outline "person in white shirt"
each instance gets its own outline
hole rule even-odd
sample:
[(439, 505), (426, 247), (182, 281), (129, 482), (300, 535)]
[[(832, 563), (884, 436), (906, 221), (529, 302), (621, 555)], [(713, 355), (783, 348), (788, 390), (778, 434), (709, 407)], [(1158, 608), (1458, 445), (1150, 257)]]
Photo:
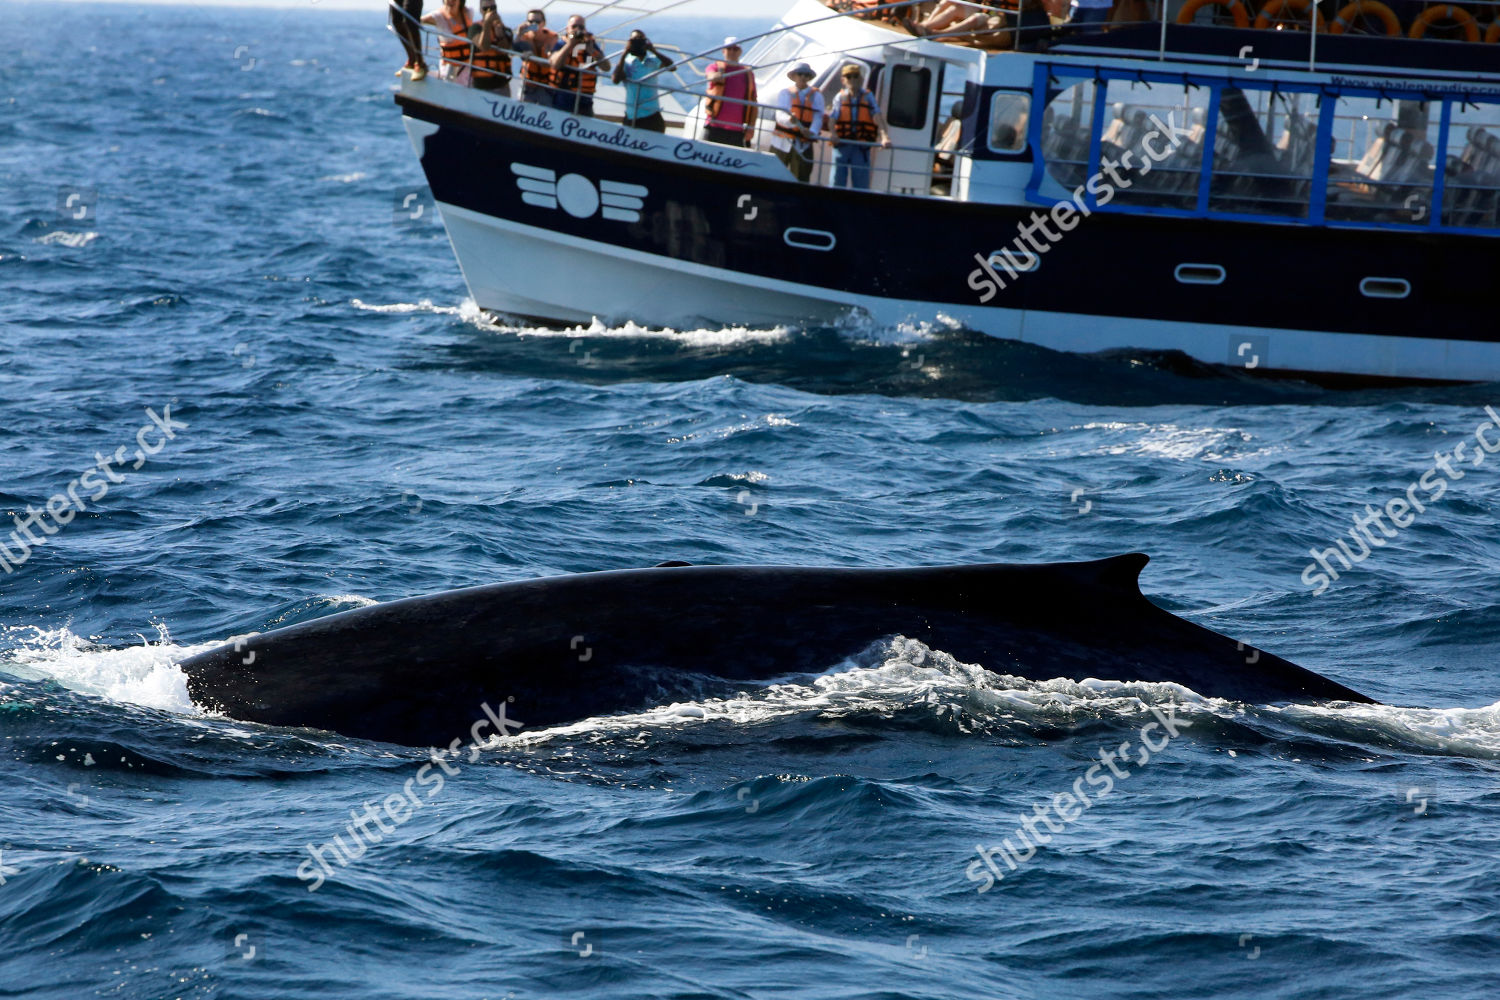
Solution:
[(440, 33), (440, 49), (443, 58), (440, 67), (440, 78), (466, 86), (471, 85), (472, 45), (470, 41), (471, 30), (476, 24), (472, 14), (462, 0), (444, 0), (443, 11), (423, 17), (422, 21), (437, 28)]
[(826, 107), (823, 93), (811, 87), (815, 73), (808, 63), (800, 63), (787, 74), (795, 85), (779, 93), (771, 145), (776, 154), (798, 180), (804, 183), (810, 181), (814, 160), (814, 145), (823, 129)]

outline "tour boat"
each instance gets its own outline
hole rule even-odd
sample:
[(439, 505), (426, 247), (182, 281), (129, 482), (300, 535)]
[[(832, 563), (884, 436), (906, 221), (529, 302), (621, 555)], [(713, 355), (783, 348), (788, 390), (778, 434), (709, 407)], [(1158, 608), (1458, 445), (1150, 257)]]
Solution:
[[(742, 42), (759, 91), (759, 123), (746, 148), (705, 141), (706, 66), (721, 53), (672, 51), (676, 70), (653, 77), (668, 124), (664, 134), (624, 125), (621, 92), (602, 76), (592, 117), (559, 100), (540, 105), (439, 77), (403, 78), (396, 98), (474, 302), (484, 310), (556, 324), (629, 321), (651, 327), (940, 322), (1063, 351), (1179, 351), (1208, 363), (1329, 380), (1500, 381), (1500, 149), (1500, 8), (1481, 4), (1392, 7), (1370, 0), (1320, 8), (1310, 0), (1167, 0), (1149, 11), (1143, 0), (1121, 0), (1100, 29), (1067, 22), (1054, 4), (1044, 27), (1015, 28), (1020, 16), (995, 5), (982, 31), (922, 33), (920, 19), (932, 5), (797, 0), (778, 22)], [(777, 97), (800, 62), (815, 70), (814, 86), (832, 100), (847, 64), (859, 65), (888, 122), (890, 148), (874, 148), (870, 189), (832, 188), (824, 143), (811, 182), (800, 183), (770, 149)], [(630, 28), (650, 30), (654, 14), (716, 9), (692, 0), (575, 3), (563, 13), (583, 13), (610, 58), (618, 58)]]

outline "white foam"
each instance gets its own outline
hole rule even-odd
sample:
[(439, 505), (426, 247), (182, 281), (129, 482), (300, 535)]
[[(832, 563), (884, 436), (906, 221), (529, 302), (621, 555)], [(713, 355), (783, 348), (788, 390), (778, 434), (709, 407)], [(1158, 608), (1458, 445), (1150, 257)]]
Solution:
[(65, 231), (54, 231), (37, 238), (36, 242), (46, 245), (60, 245), (72, 248), (79, 248), (87, 246), (99, 237), (97, 232), (87, 232), (77, 233)]
[(34, 627), (0, 626), (0, 634), (8, 648), (0, 654), (0, 670), (25, 679), (50, 679), (73, 691), (121, 703), (132, 704), (187, 715), (204, 714), (188, 697), (186, 677), (175, 664), (180, 660), (219, 645), (213, 642), (189, 648), (173, 644), (164, 627), (157, 625), (158, 637), (152, 642), (142, 636), (140, 645), (117, 649), (103, 647), (64, 628), (49, 630)]
[(441, 315), (461, 315), (462, 311), (460, 307), (447, 307), (437, 306), (429, 300), (422, 300), (417, 303), (369, 304), (357, 298), (349, 302), (354, 308), (364, 311), (389, 314), (407, 314), (423, 312)]
[[(826, 673), (811, 678), (773, 683), (746, 683), (749, 689), (732, 697), (669, 704), (633, 714), (598, 717), (550, 729), (523, 730), (504, 742), (507, 748), (537, 744), (557, 739), (656, 728), (671, 728), (720, 721), (748, 727), (811, 712), (827, 718), (873, 713), (888, 717), (917, 705), (956, 710), (995, 722), (1081, 720), (1110, 715), (1138, 715), (1152, 705), (1175, 705), (1187, 713), (1231, 710), (1230, 703), (1207, 699), (1177, 684), (1058, 679), (1038, 681), (997, 674), (933, 650), (918, 641), (897, 637), (879, 651), (881, 662), (871, 666), (842, 663)], [(515, 715), (525, 722), (519, 704)]]
[(344, 174), (328, 175), (317, 178), (317, 182), (355, 183), (366, 179), (368, 175), (364, 172), (352, 172)]
[[(1414, 749), (1466, 757), (1500, 758), (1500, 702), (1480, 708), (1407, 708), (1383, 705), (1345, 705), (1331, 706), (1297, 705), (1262, 710), (1282, 715), (1300, 728), (1318, 731), (1335, 727), (1339, 736), (1372, 739)], [(1363, 731), (1351, 734), (1350, 728)]]
[(596, 318), (588, 324), (577, 324), (566, 327), (549, 327), (511, 324), (493, 319), (468, 298), (457, 306), (442, 306), (425, 299), (415, 303), (372, 304), (356, 298), (349, 303), (358, 310), (390, 314), (407, 314), (422, 313), (458, 317), (480, 328), (525, 338), (580, 339), (647, 339), (671, 341), (694, 347), (726, 347), (748, 344), (770, 344), (784, 341), (792, 335), (789, 327), (762, 328), (734, 326), (715, 329), (679, 330), (668, 328), (650, 328), (631, 322), (618, 326), (611, 326)]

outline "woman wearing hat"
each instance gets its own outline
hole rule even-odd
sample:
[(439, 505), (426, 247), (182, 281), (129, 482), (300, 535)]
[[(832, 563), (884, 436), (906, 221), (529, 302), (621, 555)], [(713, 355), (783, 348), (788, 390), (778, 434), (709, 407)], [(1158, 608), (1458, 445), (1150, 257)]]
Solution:
[(776, 154), (800, 182), (810, 181), (814, 160), (814, 143), (822, 129), (826, 109), (823, 94), (811, 86), (816, 72), (805, 62), (797, 65), (787, 74), (794, 84), (780, 93), (771, 145)]

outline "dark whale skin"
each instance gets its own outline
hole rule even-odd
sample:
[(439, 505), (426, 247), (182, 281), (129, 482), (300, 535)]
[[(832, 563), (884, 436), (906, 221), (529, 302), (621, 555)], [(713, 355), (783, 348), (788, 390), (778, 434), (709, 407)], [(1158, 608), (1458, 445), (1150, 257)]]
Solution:
[(501, 705), (532, 729), (638, 708), (670, 694), (673, 679), (699, 674), (731, 680), (760, 680), (799, 672), (822, 672), (887, 636), (901, 634), (993, 671), (1038, 680), (1060, 677), (1179, 683), (1202, 695), (1260, 704), (1338, 701), (1371, 703), (1372, 699), (1269, 653), (1257, 652), (1154, 606), (1139, 591), (1138, 577), (1149, 557), (1135, 553), (1095, 562), (1019, 565), (997, 564), (891, 569), (684, 565), (560, 576), (478, 587), (376, 605), (265, 633), (181, 661), (195, 704), (249, 722), (330, 730), (344, 735), (413, 746), (447, 746), (483, 717), (482, 704)]

